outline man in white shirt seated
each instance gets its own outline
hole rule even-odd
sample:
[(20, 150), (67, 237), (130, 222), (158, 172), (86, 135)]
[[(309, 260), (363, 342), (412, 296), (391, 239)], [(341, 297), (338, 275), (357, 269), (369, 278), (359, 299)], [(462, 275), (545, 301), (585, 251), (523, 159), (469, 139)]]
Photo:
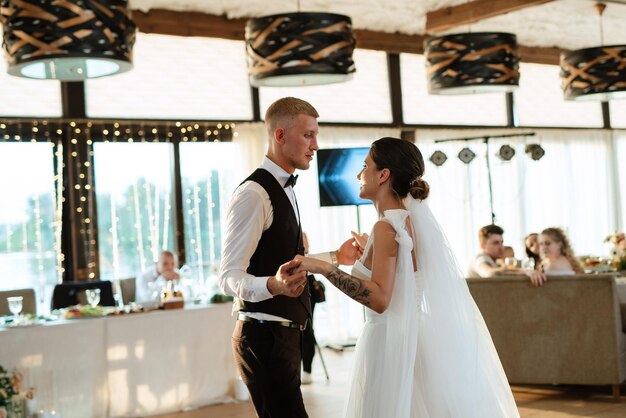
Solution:
[(176, 269), (177, 265), (176, 257), (174, 253), (165, 249), (159, 255), (158, 261), (143, 272), (139, 274), (136, 280), (136, 301), (141, 302), (155, 301), (158, 297), (161, 289), (170, 280), (179, 280), (179, 274)]
[(504, 252), (503, 241), (503, 229), (496, 225), (491, 224), (480, 228), (478, 236), (482, 252), (476, 256), (469, 266), (467, 273), (467, 277), (473, 278), (480, 277), (491, 277), (504, 269), (498, 265), (496, 260), (503, 257)]

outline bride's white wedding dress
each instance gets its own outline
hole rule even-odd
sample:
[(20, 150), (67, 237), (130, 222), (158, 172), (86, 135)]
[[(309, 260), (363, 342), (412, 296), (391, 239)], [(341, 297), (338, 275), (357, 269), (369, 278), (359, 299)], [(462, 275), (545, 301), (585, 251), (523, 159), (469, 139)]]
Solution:
[[(395, 281), (391, 300), (387, 310), (382, 315), (366, 308), (366, 321), (355, 351), (353, 372), (345, 416), (349, 418), (481, 418), (520, 417), (504, 372), (483, 319), (470, 294), (462, 272), (439, 226), (426, 203), (419, 202), (409, 196), (404, 202), (408, 210), (391, 210), (384, 213), (384, 220), (390, 223), (396, 232), (396, 239), (399, 244)], [(353, 267), (353, 276), (370, 281), (371, 273), (359, 260)], [(406, 216), (410, 217), (414, 233), (412, 238), (406, 228)], [(362, 259), (367, 257), (374, 237), (370, 237)], [(413, 270), (412, 250), (415, 245), (417, 272)]]

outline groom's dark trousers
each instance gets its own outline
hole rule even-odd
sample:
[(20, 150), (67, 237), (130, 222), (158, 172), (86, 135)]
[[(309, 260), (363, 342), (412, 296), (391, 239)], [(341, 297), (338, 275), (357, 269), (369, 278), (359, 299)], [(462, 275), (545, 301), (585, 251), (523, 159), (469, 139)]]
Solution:
[(302, 334), (298, 329), (288, 328), (276, 325), (237, 321), (233, 339), (233, 349), (237, 365), (241, 375), (250, 392), (257, 414), (261, 418), (303, 418), (307, 417), (300, 388), (301, 343)]

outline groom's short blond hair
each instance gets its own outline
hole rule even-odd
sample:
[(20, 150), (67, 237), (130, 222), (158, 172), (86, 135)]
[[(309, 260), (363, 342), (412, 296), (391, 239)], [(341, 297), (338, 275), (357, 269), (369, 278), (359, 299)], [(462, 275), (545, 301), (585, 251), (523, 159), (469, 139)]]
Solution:
[(320, 117), (317, 111), (309, 102), (293, 97), (284, 97), (272, 103), (267, 110), (265, 116), (265, 121), (269, 135), (271, 138), (276, 128), (281, 127), (287, 128), (293, 126), (293, 122), (296, 117), (301, 114), (311, 116), (315, 118)]

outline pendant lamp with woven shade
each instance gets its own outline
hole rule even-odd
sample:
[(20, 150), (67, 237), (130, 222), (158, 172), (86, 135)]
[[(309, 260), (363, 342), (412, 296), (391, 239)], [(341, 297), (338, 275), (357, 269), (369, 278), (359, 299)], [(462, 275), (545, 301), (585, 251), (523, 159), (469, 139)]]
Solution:
[(301, 86), (327, 84), (342, 82), (350, 79), (355, 71), (355, 67), (352, 56), (356, 41), (352, 31), (351, 19), (343, 15), (328, 13), (311, 13), (300, 12), (296, 13), (279, 14), (250, 19), (247, 23), (245, 32), (249, 79), (252, 86)]
[(463, 94), (497, 92), (511, 92), (519, 86), (519, 58), (516, 35), (508, 33), (487, 32), (485, 33), (465, 33), (445, 35), (426, 39), (424, 47), (427, 66), (428, 90), (430, 94)]
[(126, 71), (132, 68), (132, 49), (135, 39), (136, 26), (131, 19), (127, 0), (63, 0), (49, 1), (27, 0), (2, 0), (1, 16), (4, 29), (4, 45), (9, 74), (38, 79), (80, 80), (105, 76)]
[[(613, 45), (609, 46), (601, 46), (582, 49), (561, 53), (560, 60), (563, 95), (566, 100), (586, 101), (591, 100), (605, 101), (615, 99), (626, 99), (626, 45)], [(603, 3), (597, 3), (595, 7), (598, 14), (600, 23), (600, 44), (604, 43), (604, 37), (602, 25), (602, 15), (606, 7)]]

